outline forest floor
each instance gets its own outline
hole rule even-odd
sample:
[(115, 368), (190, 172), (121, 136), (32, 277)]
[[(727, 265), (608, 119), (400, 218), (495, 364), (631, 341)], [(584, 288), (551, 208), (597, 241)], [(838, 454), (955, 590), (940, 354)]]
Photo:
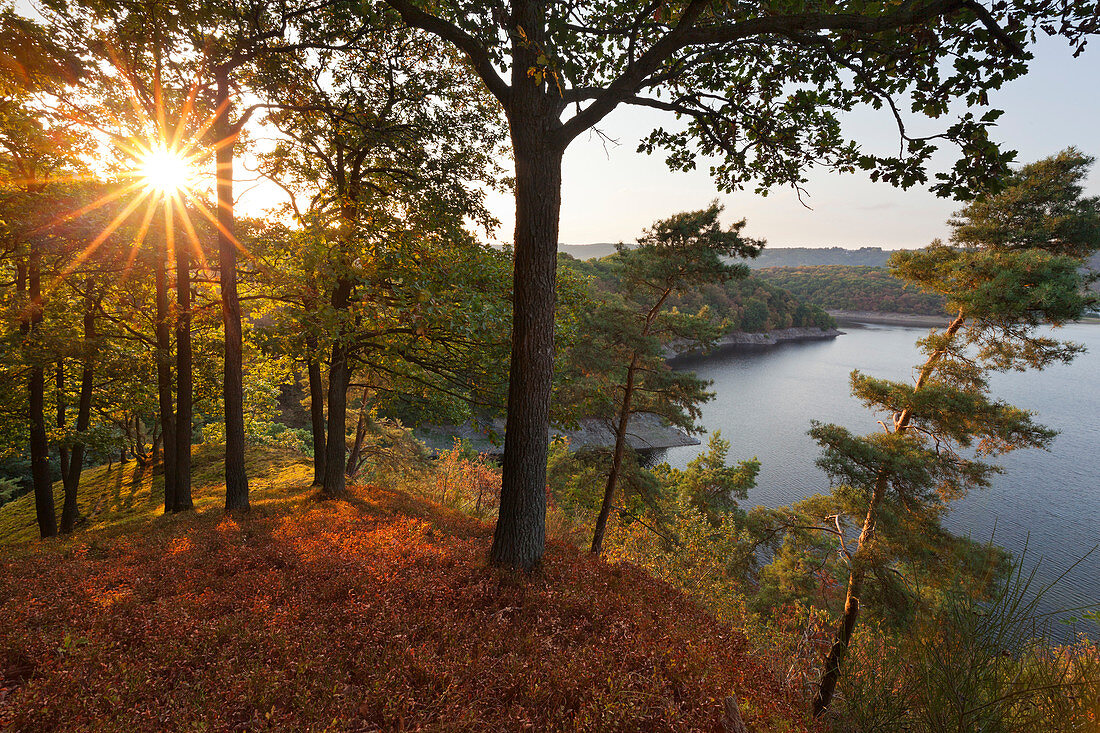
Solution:
[(240, 519), (222, 514), (216, 454), (197, 451), (194, 512), (168, 517), (159, 514), (158, 474), (128, 466), (88, 470), (82, 483), (83, 508), (98, 507), (88, 524), (72, 537), (44, 542), (26, 538), (34, 519), (20, 500), (0, 508), (0, 598), (0, 729), (24, 731), (297, 730), (541, 730), (722, 731), (723, 699), (735, 694), (750, 731), (803, 731), (805, 723), (791, 696), (750, 653), (743, 635), (712, 617), (678, 591), (628, 564), (607, 564), (569, 546), (552, 543), (541, 568), (529, 574), (498, 570), (485, 561), (492, 526), (403, 492), (371, 486), (355, 488), (351, 502), (317, 501), (307, 489), (312, 473), (305, 458), (263, 451), (251, 457), (253, 512)]

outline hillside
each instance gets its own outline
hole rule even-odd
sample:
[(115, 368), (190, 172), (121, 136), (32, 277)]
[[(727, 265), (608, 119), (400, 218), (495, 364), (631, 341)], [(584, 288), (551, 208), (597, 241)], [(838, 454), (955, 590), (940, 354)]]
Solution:
[[(208, 483), (196, 495), (199, 512), (171, 517), (156, 516), (157, 480), (144, 475), (134, 484), (131, 468), (90, 470), (84, 495), (104, 506), (86, 531), (66, 540), (9, 542), (32, 520), (23, 498), (0, 509), (0, 526), (9, 543), (0, 562), (0, 728), (24, 731), (221, 730), (719, 730), (724, 696), (737, 694), (747, 723), (754, 731), (802, 729), (784, 691), (747, 652), (745, 639), (674, 590), (629, 564), (611, 565), (554, 542), (540, 571), (524, 577), (487, 567), (484, 557), (492, 527), (397, 490), (357, 487), (352, 502), (313, 502), (302, 458), (278, 452), (254, 454), (251, 475), (269, 477), (254, 484), (255, 510), (244, 519), (226, 518), (218, 506), (221, 487)], [(195, 460), (204, 476), (217, 471), (214, 456), (200, 451)]]
[[(702, 285), (689, 295), (676, 297), (671, 303), (684, 310), (695, 310), (708, 305), (713, 313), (730, 321), (732, 331), (757, 332), (804, 327), (826, 328), (835, 325), (830, 317), (820, 308), (804, 302), (779, 286), (754, 275), (717, 284)], [(609, 288), (617, 277), (612, 258), (581, 261), (567, 254), (559, 254), (559, 267), (568, 267), (595, 280), (599, 288)]]
[[(840, 247), (766, 247), (757, 258), (745, 261), (752, 269), (759, 269), (773, 267), (786, 267), (824, 265), (885, 266), (891, 251), (876, 247), (867, 247), (856, 249)], [(581, 260), (585, 260), (604, 257), (616, 252), (616, 245), (608, 242), (578, 245), (559, 244), (559, 251)]]
[(915, 286), (894, 278), (886, 268), (865, 266), (824, 265), (816, 266), (769, 268), (755, 272), (758, 277), (774, 286), (783, 288), (807, 303), (829, 310), (934, 315), (943, 314), (944, 302), (942, 297), (924, 292)]

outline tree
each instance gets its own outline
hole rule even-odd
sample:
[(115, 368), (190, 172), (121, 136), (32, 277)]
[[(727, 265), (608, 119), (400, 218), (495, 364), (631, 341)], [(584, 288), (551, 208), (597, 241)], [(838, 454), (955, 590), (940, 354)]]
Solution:
[[(45, 299), (42, 287), (44, 249), (48, 247), (49, 235), (32, 227), (20, 227), (21, 221), (4, 222), (4, 249), (10, 250), (17, 262), (14, 287), (19, 316), (20, 345), (28, 367), (26, 373), (30, 457), (38, 523), (42, 538), (56, 535), (58, 530), (54, 507), (45, 412), (47, 351), (42, 337), (42, 325), (45, 318)], [(41, 213), (55, 179), (62, 178), (76, 166), (81, 144), (64, 122), (36, 107), (31, 91), (0, 78), (0, 156), (0, 192), (25, 213)], [(27, 42), (33, 44), (43, 37), (43, 30), (25, 22), (18, 28), (27, 35)], [(5, 11), (1, 16), (4, 31), (15, 24)], [(55, 79), (45, 77), (46, 83), (56, 83)]]
[(889, 527), (897, 516), (914, 525), (932, 526), (945, 504), (973, 488), (987, 486), (998, 468), (981, 459), (1022, 448), (1048, 446), (1055, 433), (1034, 423), (1030, 413), (990, 397), (986, 375), (994, 371), (1041, 369), (1050, 364), (1070, 361), (1081, 349), (1038, 332), (1043, 323), (1057, 325), (1080, 317), (1097, 299), (1084, 288), (1083, 260), (1100, 246), (1100, 198), (1082, 198), (1082, 183), (1093, 160), (1072, 149), (1051, 158), (1027, 165), (1009, 175), (1002, 192), (979, 198), (955, 215), (954, 247), (936, 243), (921, 251), (894, 253), (890, 264), (894, 275), (944, 297), (954, 319), (919, 342), (926, 356), (913, 384), (877, 379), (855, 371), (851, 378), (853, 395), (868, 406), (892, 416), (881, 433), (858, 437), (840, 426), (815, 423), (810, 433), (823, 448), (820, 464), (846, 496), (847, 511), (864, 513), (856, 548), (850, 554), (844, 608), (813, 705), (815, 718), (828, 709), (858, 617), (867, 577), (892, 561), (888, 541), (879, 541), (879, 524)]
[[(446, 62), (430, 52), (434, 39), (399, 26), (361, 38), (355, 49), (303, 59), (280, 56), (268, 63), (269, 97), (276, 110), (268, 118), (285, 138), (266, 159), (265, 170), (294, 196), (292, 208), (304, 230), (296, 239), (309, 283), (294, 299), (303, 308), (307, 347), (315, 360), (321, 347), (330, 349), (327, 403), (327, 436), (314, 447), (324, 447), (323, 462), (315, 462), (315, 473), (323, 473), (322, 490), (332, 498), (346, 495), (346, 440), (347, 394), (358, 359), (377, 365), (387, 342), (396, 337), (410, 337), (414, 342), (441, 336), (434, 326), (456, 316), (443, 292), (466, 280), (465, 267), (476, 266), (478, 245), (464, 226), (467, 218), (487, 228), (495, 223), (484, 207), (482, 185), (495, 185), (496, 169), (492, 156), (499, 146), (500, 132), (491, 124), (498, 116), (457, 60)], [(319, 366), (309, 368), (311, 396), (319, 392)], [(336, 68), (337, 81), (323, 81), (323, 69)], [(305, 195), (310, 205), (300, 211), (296, 197)], [(467, 291), (467, 304), (477, 300)]]
[[(459, 49), (508, 116), (516, 175), (516, 207), (513, 338), (501, 505), (490, 557), (497, 563), (526, 567), (536, 564), (544, 553), (545, 479), (553, 353), (556, 260), (562, 157), (570, 142), (624, 103), (672, 112), (689, 120), (685, 130), (656, 130), (642, 143), (641, 150), (667, 149), (673, 169), (693, 169), (699, 154), (721, 158), (711, 169), (721, 188), (730, 190), (756, 179), (760, 191), (781, 183), (801, 189), (806, 168), (819, 164), (840, 171), (867, 170), (872, 178), (903, 186), (925, 183), (934, 140), (942, 137), (960, 148), (961, 160), (933, 186), (939, 194), (968, 195), (996, 178), (1010, 158), (988, 139), (987, 128), (999, 114), (986, 108), (988, 91), (1027, 72), (1027, 44), (1039, 28), (1066, 36), (1080, 48), (1094, 24), (1096, 3), (1081, 0), (1053, 5), (1014, 0), (987, 8), (974, 0), (866, 2), (833, 10), (811, 2), (686, 3), (550, 3), (522, 0), (500, 4), (471, 0), (456, 0), (428, 6), (411, 0), (385, 0), (409, 25), (436, 34)], [(836, 114), (862, 103), (891, 110), (903, 144), (896, 156), (866, 153), (844, 137)], [(957, 99), (970, 109), (939, 135), (913, 137), (900, 111), (903, 96), (915, 114), (942, 118)]]
[(718, 220), (721, 209), (716, 203), (704, 210), (682, 213), (655, 223), (639, 240), (636, 249), (619, 248), (617, 267), (619, 276), (615, 288), (591, 314), (585, 328), (590, 337), (581, 341), (575, 360), (584, 375), (578, 383), (590, 386), (589, 408), (596, 415), (608, 415), (615, 441), (590, 552), (599, 555), (625, 455), (631, 417), (636, 411), (656, 414), (677, 427), (691, 430), (700, 403), (710, 397), (703, 382), (690, 373), (673, 370), (666, 363), (667, 350), (688, 350), (711, 344), (729, 327), (703, 307), (696, 313), (683, 313), (669, 305), (672, 297), (710, 282), (720, 282), (749, 274), (746, 266), (727, 264), (724, 258), (754, 256), (764, 243), (742, 237), (743, 220), (724, 230)]

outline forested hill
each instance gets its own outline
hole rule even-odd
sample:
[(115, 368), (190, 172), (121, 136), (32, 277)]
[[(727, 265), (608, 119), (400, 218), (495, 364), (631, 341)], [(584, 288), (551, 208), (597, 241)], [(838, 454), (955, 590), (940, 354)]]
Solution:
[[(721, 284), (702, 285), (689, 296), (680, 297), (674, 304), (683, 310), (697, 310), (704, 305), (709, 306), (716, 315), (730, 320), (733, 331), (756, 332), (799, 327), (814, 327), (825, 328), (835, 325), (832, 319), (822, 308), (804, 302), (782, 287), (756, 276), (750, 276), (743, 279), (731, 280)], [(608, 287), (615, 277), (610, 258), (582, 261), (562, 252), (559, 256), (559, 265), (596, 279)]]
[[(866, 247), (858, 249), (851, 249), (840, 247), (819, 248), (801, 247), (766, 247), (757, 258), (745, 261), (747, 265), (753, 269), (823, 265), (886, 266), (891, 251), (877, 247)], [(580, 260), (585, 260), (605, 257), (616, 252), (616, 245), (611, 243), (596, 243), (580, 245), (559, 245), (559, 251)]]
[(756, 271), (756, 276), (774, 287), (782, 288), (808, 304), (828, 310), (836, 310), (931, 315), (943, 314), (944, 302), (942, 297), (924, 292), (915, 286), (894, 278), (885, 267), (827, 265), (823, 266), (782, 267), (768, 268)]

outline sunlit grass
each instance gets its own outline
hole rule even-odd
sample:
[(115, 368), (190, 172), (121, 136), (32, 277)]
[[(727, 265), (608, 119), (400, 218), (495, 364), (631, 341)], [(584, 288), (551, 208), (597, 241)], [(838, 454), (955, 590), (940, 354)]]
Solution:
[[(163, 513), (163, 473), (159, 465), (143, 468), (133, 459), (124, 464), (106, 465), (85, 469), (82, 474), (78, 497), (81, 512), (88, 520), (75, 531), (77, 535), (90, 530), (121, 529), (153, 520)], [(249, 450), (246, 459), (246, 469), (250, 478), (250, 499), (253, 506), (286, 501), (298, 496), (308, 488), (312, 480), (312, 467), (308, 457), (275, 448), (255, 447)], [(198, 445), (193, 448), (192, 490), (196, 512), (222, 511), (224, 503), (223, 446)], [(38, 534), (33, 491), (0, 507), (0, 546), (30, 541), (37, 545)], [(53, 487), (56, 512), (60, 517), (64, 496), (63, 484), (59, 481)]]

